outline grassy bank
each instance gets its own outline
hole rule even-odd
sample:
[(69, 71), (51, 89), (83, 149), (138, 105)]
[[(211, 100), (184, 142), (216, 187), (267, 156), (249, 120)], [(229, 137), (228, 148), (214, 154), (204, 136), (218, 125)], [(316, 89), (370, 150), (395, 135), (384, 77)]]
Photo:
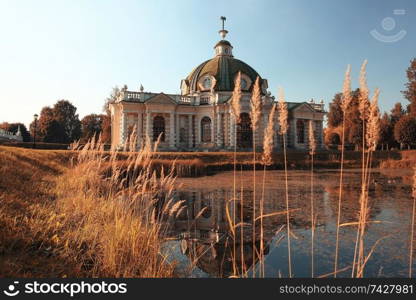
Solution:
[[(150, 166), (149, 155), (143, 153), (139, 156), (132, 155), (124, 159), (130, 170), (134, 170), (135, 177), (127, 180), (121, 173), (116, 155), (98, 151), (100, 146), (96, 146), (89, 150), (76, 153), (72, 151), (44, 151), (5, 147), (0, 148), (0, 277), (171, 277), (175, 267), (168, 264), (160, 251), (165, 229), (155, 216), (168, 216), (176, 211), (169, 199), (174, 179), (173, 174), (155, 176)], [(111, 162), (112, 174), (109, 178), (102, 177), (102, 165)]]
[(394, 169), (401, 168), (412, 168), (416, 166), (416, 150), (406, 150), (400, 152), (400, 159), (387, 159), (381, 162), (380, 164), (380, 168), (386, 169), (391, 168), (396, 168)]
[[(177, 162), (178, 176), (190, 176), (212, 174), (221, 171), (226, 171), (233, 170), (234, 166), (234, 152), (162, 152), (155, 154), (156, 160), (163, 164), (174, 160)], [(314, 166), (318, 169), (338, 169), (341, 156), (340, 151), (321, 151), (314, 154)], [(293, 170), (308, 170), (310, 167), (310, 156), (308, 152), (288, 151), (287, 156), (288, 169)], [(398, 161), (402, 159), (402, 151), (378, 151), (373, 154), (373, 167), (379, 167), (382, 162), (387, 160)], [(361, 168), (361, 153), (357, 151), (346, 151), (344, 154), (344, 168)], [(253, 167), (253, 152), (237, 152), (236, 155), (237, 164), (241, 166), (243, 170), (251, 170)], [(284, 158), (283, 153), (279, 152), (272, 155), (272, 163), (267, 169), (284, 170)], [(261, 152), (256, 155), (256, 164), (258, 168), (262, 166), (261, 161)]]
[(41, 209), (56, 201), (55, 187), (57, 178), (66, 171), (71, 156), (69, 152), (59, 151), (34, 151), (29, 149), (0, 147), (0, 269), (0, 277), (23, 277), (58, 276), (63, 274), (74, 275), (71, 264), (61, 258), (54, 255), (48, 250), (52, 241), (43, 234), (44, 228), (38, 224), (46, 217), (47, 212)]

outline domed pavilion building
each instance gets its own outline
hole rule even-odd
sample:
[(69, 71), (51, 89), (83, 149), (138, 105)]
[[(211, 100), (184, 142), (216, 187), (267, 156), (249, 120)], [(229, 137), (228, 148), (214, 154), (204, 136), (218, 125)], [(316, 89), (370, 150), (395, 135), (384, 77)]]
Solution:
[[(134, 129), (138, 135), (137, 147), (143, 146), (148, 136), (151, 141), (156, 141), (160, 135), (159, 150), (172, 151), (222, 151), (233, 150), (235, 142), (239, 151), (251, 150), (253, 145), (250, 117), (250, 101), (255, 80), (258, 76), (261, 84), (263, 108), (262, 116), (259, 128), (256, 132), (256, 145), (261, 149), (264, 129), (267, 125), (269, 112), (276, 100), (268, 90), (268, 82), (248, 64), (234, 57), (232, 44), (225, 39), (227, 32), (223, 25), (220, 34), (222, 38), (214, 47), (214, 57), (198, 65), (180, 84), (181, 94), (172, 94), (145, 92), (142, 85), (138, 91), (131, 91), (125, 86), (116, 102), (110, 105), (112, 130), (111, 134), (112, 146), (118, 148), (122, 147)], [(312, 100), (308, 102), (287, 102), (289, 114), (289, 130), (287, 134), (287, 144), (290, 149), (308, 149), (308, 127), (313, 125), (318, 148), (322, 147), (324, 108), (323, 102), (317, 104)], [(235, 122), (231, 110), (230, 102), (234, 88), (235, 79), (240, 71), (241, 77), (241, 87), (242, 91), (240, 120), (235, 131)], [(275, 138), (276, 150), (282, 148), (281, 137), (276, 133)], [(278, 114), (275, 114), (275, 129), (278, 134)]]

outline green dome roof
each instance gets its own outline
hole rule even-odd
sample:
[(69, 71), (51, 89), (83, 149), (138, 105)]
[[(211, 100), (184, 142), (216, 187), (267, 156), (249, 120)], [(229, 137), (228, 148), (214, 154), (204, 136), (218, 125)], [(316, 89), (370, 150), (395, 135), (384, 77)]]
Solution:
[(251, 79), (253, 83), (259, 75), (254, 69), (244, 62), (231, 56), (219, 55), (204, 62), (194, 69), (186, 79), (189, 83), (189, 91), (197, 91), (198, 89), (197, 83), (201, 77), (208, 74), (212, 76), (216, 79), (216, 83), (214, 87), (214, 91), (233, 91), (234, 87), (234, 79), (239, 71), (247, 76)]
[(223, 45), (232, 47), (231, 43), (229, 41), (225, 40), (222, 40), (218, 42), (214, 47), (215, 48), (218, 46)]

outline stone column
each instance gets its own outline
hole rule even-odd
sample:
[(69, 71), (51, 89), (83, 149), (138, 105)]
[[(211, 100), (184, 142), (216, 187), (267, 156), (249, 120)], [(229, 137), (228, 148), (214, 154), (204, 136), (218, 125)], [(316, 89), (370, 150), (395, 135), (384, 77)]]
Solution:
[(201, 120), (195, 116), (196, 128), (196, 144), (200, 144), (201, 142)]
[(142, 147), (143, 143), (142, 136), (142, 114), (140, 111), (137, 115), (137, 146), (138, 148)]
[(180, 117), (178, 113), (175, 114), (176, 119), (175, 134), (175, 146), (178, 147), (180, 146)]
[(126, 140), (127, 134), (127, 115), (123, 110), (121, 114), (120, 138), (120, 144), (123, 146)]
[(315, 127), (317, 134), (317, 148), (319, 149), (323, 149), (323, 130), (322, 121), (318, 121), (315, 123)]
[(217, 146), (221, 148), (222, 146), (221, 132), (222, 130), (222, 114), (219, 112), (217, 112)]
[(176, 148), (175, 147), (175, 128), (174, 121), (175, 115), (174, 113), (170, 113), (169, 119), (170, 123), (169, 130), (169, 147), (172, 149)]
[[(297, 120), (295, 117), (292, 121), (292, 126), (289, 125), (289, 127), (288, 134), (291, 131), (292, 143), (288, 143), (288, 145), (294, 146), (292, 147), (296, 149), (298, 148), (297, 145), (297, 125), (296, 127)], [(292, 130), (289, 129), (292, 128)]]
[(193, 141), (192, 126), (192, 116), (190, 113), (188, 116), (188, 142), (189, 148), (192, 148), (193, 147), (193, 143), (192, 139)]
[(235, 143), (236, 141), (235, 137), (236, 131), (236, 121), (234, 116), (230, 111), (229, 116), (229, 129), (230, 135), (229, 133), (230, 143), (229, 141), (230, 148), (234, 148)]
[(148, 138), (150, 142), (152, 141), (151, 128), (151, 113), (148, 111), (146, 111), (146, 138)]

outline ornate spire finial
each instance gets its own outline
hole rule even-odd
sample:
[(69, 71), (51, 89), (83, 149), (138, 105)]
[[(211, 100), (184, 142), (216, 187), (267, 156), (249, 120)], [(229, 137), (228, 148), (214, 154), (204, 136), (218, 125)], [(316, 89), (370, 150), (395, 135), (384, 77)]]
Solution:
[(225, 25), (226, 17), (222, 16), (220, 17), (222, 18), (220, 18), (222, 22), (222, 28), (219, 32), (220, 35), (223, 40), (226, 36), (226, 35), (228, 32), (229, 31), (225, 30)]

